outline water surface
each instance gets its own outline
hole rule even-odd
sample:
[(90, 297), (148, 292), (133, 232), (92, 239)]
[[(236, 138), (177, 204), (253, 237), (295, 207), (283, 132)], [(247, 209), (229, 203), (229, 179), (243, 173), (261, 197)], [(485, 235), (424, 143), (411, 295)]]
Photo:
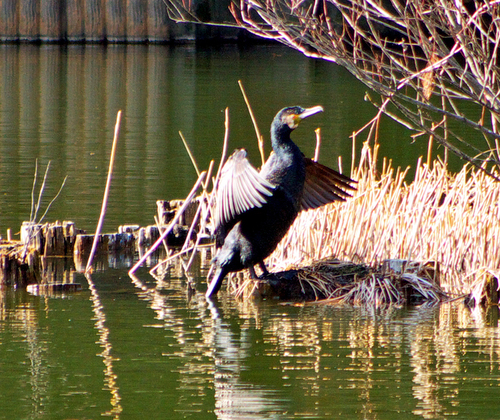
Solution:
[[(206, 169), (211, 159), (219, 162), (224, 134), (224, 109), (229, 107), (230, 149), (246, 147), (254, 164), (260, 165), (255, 132), (238, 85), (238, 79), (244, 84), (261, 132), (267, 140), (266, 153), (270, 151), (268, 131), (273, 117), (281, 107), (299, 104), (304, 106), (323, 105), (326, 111), (305, 122), (293, 136), (306, 155), (313, 157), (316, 139), (314, 130), (320, 126), (322, 133), (321, 162), (337, 169), (338, 157), (342, 155), (344, 171), (349, 172), (352, 152), (351, 134), (372, 119), (376, 110), (363, 99), (366, 89), (342, 69), (329, 63), (307, 59), (299, 53), (279, 45), (261, 45), (244, 48), (236, 45), (208, 48), (129, 45), (94, 46), (20, 45), (1, 45), (0, 50), (0, 233), (4, 235), (8, 227), (16, 231), (22, 221), (29, 219), (35, 164), (38, 159), (38, 182), (35, 199), (47, 164), (51, 164), (39, 216), (56, 193), (64, 178), (68, 176), (66, 185), (48, 216), (50, 220), (71, 219), (82, 229), (94, 229), (99, 214), (117, 110), (124, 112), (105, 229), (112, 232), (122, 223), (152, 224), (157, 199), (183, 198), (187, 195), (197, 177), (179, 136), (179, 130), (185, 136), (201, 169)], [(383, 154), (389, 147), (393, 152), (384, 153), (402, 165), (414, 164), (416, 157), (425, 152), (425, 146), (407, 143), (402, 147), (401, 137), (405, 134), (399, 126), (387, 120), (382, 126)], [(358, 151), (363, 138), (358, 138)]]
[[(231, 419), (434, 418), (498, 418), (499, 354), (498, 311), (469, 311), (460, 303), (431, 308), (341, 308), (318, 305), (284, 305), (275, 301), (239, 302), (222, 293), (215, 305), (204, 300), (206, 264), (195, 265), (189, 281), (173, 266), (163, 278), (153, 279), (144, 268), (134, 283), (127, 274), (128, 261), (103, 262), (89, 281), (72, 269), (57, 273), (83, 285), (82, 292), (64, 295), (38, 296), (10, 288), (0, 291), (0, 419), (95, 419), (103, 416), (124, 419), (162, 418)], [(341, 155), (345, 172), (349, 171), (352, 146), (349, 136), (372, 118), (376, 111), (363, 99), (366, 89), (340, 68), (324, 62), (310, 60), (282, 46), (261, 45), (243, 48), (235, 45), (213, 48), (149, 46), (0, 46), (0, 235), (30, 217), (35, 163), (38, 159), (37, 197), (47, 163), (51, 161), (39, 217), (67, 174), (67, 183), (45, 220), (70, 219), (80, 228), (94, 231), (101, 205), (116, 112), (123, 109), (123, 121), (105, 228), (109, 232), (126, 223), (152, 224), (156, 200), (185, 197), (197, 177), (177, 133), (182, 130), (201, 168), (219, 158), (224, 134), (224, 108), (230, 108), (230, 149), (246, 146), (255, 165), (259, 162), (254, 130), (236, 81), (242, 80), (265, 138), (274, 113), (286, 105), (324, 105), (325, 112), (306, 121), (293, 135), (307, 156), (314, 154), (315, 128), (321, 127), (323, 141), (319, 160), (335, 168)], [(415, 159), (426, 152), (426, 144), (410, 143), (407, 132), (385, 119), (381, 125), (382, 153), (401, 165), (414, 165)]]
[(32, 296), (22, 291), (7, 290), (1, 293), (0, 330), (0, 418), (64, 419), (71, 418), (87, 419), (108, 416), (115, 418), (281, 419), (382, 418), (498, 418), (498, 396), (500, 391), (499, 330), (478, 313), (472, 313), (460, 304), (403, 309), (340, 308), (315, 304), (303, 306), (282, 305), (276, 302), (238, 302), (223, 293), (216, 304), (207, 303), (201, 293), (188, 298), (185, 280), (172, 277), (156, 282), (143, 271), (139, 273), (140, 280), (133, 285), (124, 270), (109, 270), (93, 275), (89, 286), (83, 276), (77, 274), (75, 280), (83, 284), (83, 292), (63, 297)]

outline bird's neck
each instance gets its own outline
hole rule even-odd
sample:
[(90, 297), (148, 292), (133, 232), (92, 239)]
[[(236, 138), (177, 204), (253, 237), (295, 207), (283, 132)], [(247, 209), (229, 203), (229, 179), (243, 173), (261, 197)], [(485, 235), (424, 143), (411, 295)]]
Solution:
[(274, 152), (277, 153), (285, 151), (294, 146), (294, 144), (290, 137), (291, 130), (287, 127), (281, 126), (277, 126), (273, 124), (271, 131), (271, 141)]

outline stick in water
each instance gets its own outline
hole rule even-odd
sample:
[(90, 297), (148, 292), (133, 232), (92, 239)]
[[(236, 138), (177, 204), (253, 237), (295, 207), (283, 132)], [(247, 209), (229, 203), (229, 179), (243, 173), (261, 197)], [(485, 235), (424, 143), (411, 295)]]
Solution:
[(92, 247), (89, 258), (87, 264), (85, 272), (88, 273), (91, 269), (93, 258), (97, 248), (98, 240), (102, 227), (106, 210), (110, 187), (115, 156), (117, 142), (120, 128), (121, 114), (121, 109), (117, 114), (112, 147), (109, 165), (107, 180), (104, 194), (103, 199), (101, 211), (98, 223), (96, 230)]
[(188, 206), (192, 200), (197, 191), (205, 177), (207, 173), (206, 171), (201, 173), (197, 181), (186, 199), (181, 207), (176, 213), (176, 215), (169, 225), (165, 230), (160, 237), (150, 248), (134, 266), (129, 270), (129, 276), (131, 276), (156, 249), (162, 242), (172, 230), (179, 220), (181, 216), (185, 211)]

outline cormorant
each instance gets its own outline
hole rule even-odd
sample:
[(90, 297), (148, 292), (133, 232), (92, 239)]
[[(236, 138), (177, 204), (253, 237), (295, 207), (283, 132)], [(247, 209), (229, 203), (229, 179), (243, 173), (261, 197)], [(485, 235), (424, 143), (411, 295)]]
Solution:
[(259, 172), (248, 162), (245, 149), (236, 150), (227, 161), (222, 168), (213, 217), (214, 221), (217, 253), (212, 262), (216, 266), (216, 271), (206, 293), (207, 298), (214, 296), (218, 291), (226, 274), (248, 268), (253, 278), (257, 278), (253, 265), (259, 264), (264, 274), (268, 273), (263, 260), (269, 256), (281, 240), (301, 210), (312, 209), (336, 200), (343, 200), (351, 195), (345, 190), (355, 190), (350, 184), (355, 181), (325, 166), (304, 157), (297, 145), (291, 140), (290, 135), (302, 120), (324, 110), (320, 105), (306, 109), (298, 106), (283, 108), (275, 117), (271, 126), (271, 139), (273, 152)]

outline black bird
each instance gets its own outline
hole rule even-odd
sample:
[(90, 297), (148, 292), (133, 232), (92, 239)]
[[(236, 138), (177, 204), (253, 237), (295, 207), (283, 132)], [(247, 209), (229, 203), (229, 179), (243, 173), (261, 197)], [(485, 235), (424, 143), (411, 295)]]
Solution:
[(253, 265), (259, 264), (264, 274), (268, 273), (263, 260), (269, 256), (281, 240), (301, 210), (312, 209), (336, 200), (343, 200), (351, 195), (345, 190), (355, 190), (350, 184), (353, 180), (304, 156), (296, 144), (291, 141), (290, 134), (302, 120), (324, 110), (320, 105), (306, 109), (296, 106), (282, 109), (275, 117), (271, 126), (271, 142), (274, 151), (259, 172), (249, 163), (245, 149), (236, 150), (223, 166), (213, 215), (214, 221), (217, 253), (212, 262), (217, 269), (206, 293), (208, 299), (217, 293), (226, 274), (248, 268), (253, 278), (257, 278)]

